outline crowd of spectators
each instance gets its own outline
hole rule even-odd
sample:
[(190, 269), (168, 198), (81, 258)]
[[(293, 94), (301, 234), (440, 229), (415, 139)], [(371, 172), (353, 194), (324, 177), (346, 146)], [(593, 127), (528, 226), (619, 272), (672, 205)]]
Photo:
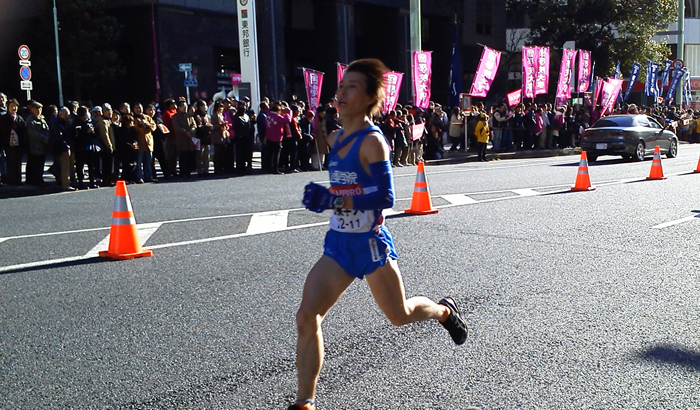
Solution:
[[(60, 108), (54, 105), (44, 107), (40, 102), (31, 101), (24, 105), (0, 92), (0, 183), (7, 185), (22, 185), (22, 164), (26, 157), (24, 185), (45, 186), (44, 175), (47, 158), (52, 159), (48, 171), (55, 176), (57, 185), (65, 191), (113, 186), (118, 179), (137, 184), (158, 181), (157, 164), (162, 180), (206, 177), (211, 173), (220, 176), (242, 176), (255, 172), (282, 174), (326, 169), (330, 148), (325, 137), (343, 126), (332, 100), (310, 111), (303, 101), (274, 101), (264, 97), (256, 113), (248, 98), (225, 98), (209, 103), (201, 99), (189, 105), (184, 98), (166, 100), (161, 108), (158, 104), (122, 103), (115, 110), (110, 103), (89, 107), (73, 101)], [(581, 133), (600, 118), (601, 106), (589, 112), (587, 107), (529, 103), (510, 107), (503, 102), (487, 107), (480, 101), (465, 111), (456, 106), (447, 110), (432, 101), (427, 109), (399, 105), (373, 121), (384, 133), (392, 151), (392, 162), (395, 167), (414, 165), (421, 160), (445, 158), (447, 151), (475, 151), (480, 161), (486, 161), (487, 142), (491, 142), (491, 152), (500, 152), (577, 147)], [(618, 107), (613, 113), (647, 114), (669, 124), (682, 140), (700, 143), (700, 112), (669, 107), (641, 107), (631, 104)], [(261, 152), (261, 168), (253, 170), (253, 153), (256, 149)]]

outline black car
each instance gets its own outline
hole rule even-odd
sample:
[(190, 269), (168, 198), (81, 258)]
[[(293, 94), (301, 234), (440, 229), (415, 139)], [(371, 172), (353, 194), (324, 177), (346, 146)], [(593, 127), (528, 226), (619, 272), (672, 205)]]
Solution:
[(595, 161), (600, 155), (620, 155), (626, 159), (632, 159), (636, 161), (643, 161), (646, 155), (653, 155), (655, 146), (659, 146), (660, 152), (670, 158), (676, 157), (678, 149), (678, 138), (674, 133), (668, 130), (655, 119), (649, 116), (640, 114), (631, 115), (615, 115), (602, 118), (595, 123), (591, 128), (586, 129), (581, 136), (580, 143), (582, 150), (586, 151), (589, 161)]

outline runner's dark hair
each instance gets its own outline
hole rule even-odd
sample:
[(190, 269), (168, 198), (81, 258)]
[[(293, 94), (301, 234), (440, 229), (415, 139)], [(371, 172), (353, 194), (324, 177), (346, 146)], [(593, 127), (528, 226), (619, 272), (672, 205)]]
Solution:
[(372, 116), (380, 114), (385, 96), (384, 88), (385, 84), (384, 74), (390, 71), (381, 60), (370, 58), (352, 61), (348, 66), (345, 72), (358, 72), (364, 74), (366, 79), (366, 94), (372, 97), (376, 97), (375, 103), (369, 106), (367, 110), (367, 116)]

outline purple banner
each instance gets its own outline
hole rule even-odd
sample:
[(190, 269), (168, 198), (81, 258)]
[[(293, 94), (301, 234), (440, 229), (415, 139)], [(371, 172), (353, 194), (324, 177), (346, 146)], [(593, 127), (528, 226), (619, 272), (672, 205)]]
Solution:
[(471, 88), (470, 95), (474, 97), (486, 97), (492, 83), (497, 73), (501, 57), (501, 53), (488, 47), (484, 47), (478, 69)]
[(578, 92), (583, 93), (588, 91), (590, 86), (591, 72), (592, 63), (591, 58), (591, 52), (586, 50), (580, 50), (579, 53), (578, 76)]
[(414, 106), (417, 108), (428, 109), (431, 95), (431, 76), (432, 56), (430, 51), (418, 51), (413, 53), (413, 77), (415, 96), (415, 102)]
[(562, 61), (560, 69), (558, 86), (557, 88), (556, 97), (565, 98), (571, 98), (571, 89), (570, 84), (572, 76), (575, 56), (576, 56), (577, 50), (563, 49)]

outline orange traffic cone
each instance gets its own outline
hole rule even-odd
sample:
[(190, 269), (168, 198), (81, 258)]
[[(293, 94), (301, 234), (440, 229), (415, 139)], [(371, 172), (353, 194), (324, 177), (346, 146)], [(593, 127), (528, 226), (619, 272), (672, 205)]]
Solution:
[(126, 187), (125, 181), (117, 181), (116, 193), (110, 233), (110, 237), (108, 250), (99, 252), (98, 256), (118, 260), (130, 259), (154, 255), (152, 251), (142, 249), (137, 233), (136, 224), (131, 204)]
[(591, 184), (588, 169), (587, 155), (586, 151), (581, 151), (581, 157), (577, 177), (575, 182), (575, 186), (570, 189), (573, 191), (591, 191), (596, 189)]
[(695, 171), (693, 172), (697, 173), (700, 173), (700, 160), (699, 158), (698, 164)]
[(424, 163), (419, 161), (416, 180), (414, 186), (414, 190), (410, 209), (406, 209), (405, 213), (409, 214), (420, 215), (437, 213), (438, 209), (433, 209), (429, 193), (428, 184), (425, 176)]
[(660, 150), (658, 145), (656, 145), (653, 158), (652, 165), (649, 177), (645, 178), (648, 180), (662, 180), (667, 178), (663, 174), (662, 164), (661, 163)]

